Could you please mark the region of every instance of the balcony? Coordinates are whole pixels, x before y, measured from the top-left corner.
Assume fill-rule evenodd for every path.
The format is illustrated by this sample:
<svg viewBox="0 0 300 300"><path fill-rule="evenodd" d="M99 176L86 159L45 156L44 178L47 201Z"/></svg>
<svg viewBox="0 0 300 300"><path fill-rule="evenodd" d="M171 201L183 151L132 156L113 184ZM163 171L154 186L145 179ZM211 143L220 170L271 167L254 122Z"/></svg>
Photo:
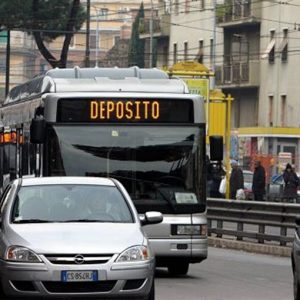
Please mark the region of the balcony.
<svg viewBox="0 0 300 300"><path fill-rule="evenodd" d="M161 15L163 16L153 18L153 37L169 37L170 35L170 15L168 14ZM143 39L150 38L150 19L146 18L144 18L140 20L139 30L140 36Z"/></svg>
<svg viewBox="0 0 300 300"><path fill-rule="evenodd" d="M224 4L217 5L216 11L216 15L218 26L223 27L235 27L243 25L250 25L259 24L261 16L262 10L261 5L261 1L250 0L246 1L234 0L226 0Z"/></svg>
<svg viewBox="0 0 300 300"><path fill-rule="evenodd" d="M240 62L218 66L216 68L216 83L219 87L223 88L246 87L255 87L259 86L260 82L260 61L250 61L248 62Z"/></svg>

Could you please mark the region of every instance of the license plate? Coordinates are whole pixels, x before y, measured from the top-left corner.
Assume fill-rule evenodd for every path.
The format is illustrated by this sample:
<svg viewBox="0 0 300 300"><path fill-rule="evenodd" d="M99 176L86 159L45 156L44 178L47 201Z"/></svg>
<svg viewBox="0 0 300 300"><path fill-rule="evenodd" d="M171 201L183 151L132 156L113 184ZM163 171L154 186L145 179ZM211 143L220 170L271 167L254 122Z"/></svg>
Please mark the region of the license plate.
<svg viewBox="0 0 300 300"><path fill-rule="evenodd" d="M98 281L98 271L62 271L61 274L61 280L64 282L70 282L89 281Z"/></svg>

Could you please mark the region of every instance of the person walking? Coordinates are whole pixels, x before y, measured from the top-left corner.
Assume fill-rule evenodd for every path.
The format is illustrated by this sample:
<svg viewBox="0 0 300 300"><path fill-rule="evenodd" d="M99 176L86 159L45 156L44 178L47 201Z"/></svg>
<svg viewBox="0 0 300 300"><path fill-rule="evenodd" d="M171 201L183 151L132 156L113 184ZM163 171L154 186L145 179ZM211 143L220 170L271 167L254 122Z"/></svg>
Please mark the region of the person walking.
<svg viewBox="0 0 300 300"><path fill-rule="evenodd" d="M265 187L266 181L265 170L260 161L255 161L255 167L253 176L252 189L254 196L254 200L259 201L263 201L263 196L265 193Z"/></svg>
<svg viewBox="0 0 300 300"><path fill-rule="evenodd" d="M229 181L230 191L230 199L236 199L236 195L238 190L240 189L244 189L244 182L243 173L241 169L241 168L238 167L238 162L234 160L231 161L231 166L232 168Z"/></svg>
<svg viewBox="0 0 300 300"><path fill-rule="evenodd" d="M285 183L283 196L287 201L296 202L297 196L297 190L299 183L299 179L297 175L290 164L288 163L286 166L286 168L283 174L284 183Z"/></svg>

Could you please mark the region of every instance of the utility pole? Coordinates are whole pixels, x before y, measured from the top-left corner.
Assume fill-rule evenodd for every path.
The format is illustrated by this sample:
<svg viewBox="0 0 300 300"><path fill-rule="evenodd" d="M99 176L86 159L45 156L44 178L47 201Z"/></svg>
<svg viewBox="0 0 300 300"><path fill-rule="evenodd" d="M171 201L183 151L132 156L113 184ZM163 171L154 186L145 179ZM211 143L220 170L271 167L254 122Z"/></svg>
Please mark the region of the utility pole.
<svg viewBox="0 0 300 300"><path fill-rule="evenodd" d="M214 75L211 79L211 89L215 89L215 72L216 66L215 68L216 60L216 4L217 6L216 0L213 0L213 35L212 52L212 64L211 68Z"/></svg>
<svg viewBox="0 0 300 300"><path fill-rule="evenodd" d="M90 0L87 0L87 11L86 28L86 43L85 60L85 67L89 67L90 65L90 31Z"/></svg>
<svg viewBox="0 0 300 300"><path fill-rule="evenodd" d="M7 37L6 54L6 69L5 86L5 98L8 95L10 82L10 31L8 28L7 33Z"/></svg>
<svg viewBox="0 0 300 300"><path fill-rule="evenodd" d="M98 63L99 49L99 12L98 8L94 8L96 9L97 16L97 20L96 35L96 61L95 66L98 67Z"/></svg>
<svg viewBox="0 0 300 300"><path fill-rule="evenodd" d="M149 59L149 68L152 68L153 64L153 33L153 0L151 0L151 10L149 26L150 36L150 42L149 49L150 47L149 56L150 54Z"/></svg>

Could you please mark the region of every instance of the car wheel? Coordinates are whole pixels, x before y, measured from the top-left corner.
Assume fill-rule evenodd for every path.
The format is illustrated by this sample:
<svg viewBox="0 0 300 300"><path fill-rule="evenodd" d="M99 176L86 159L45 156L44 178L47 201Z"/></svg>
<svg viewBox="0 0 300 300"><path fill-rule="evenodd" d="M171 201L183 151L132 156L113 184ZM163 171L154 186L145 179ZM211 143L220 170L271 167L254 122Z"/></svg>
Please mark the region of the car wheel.
<svg viewBox="0 0 300 300"><path fill-rule="evenodd" d="M138 300L155 300L155 282L153 277L152 285L149 293L147 296L140 299Z"/></svg>
<svg viewBox="0 0 300 300"><path fill-rule="evenodd" d="M294 267L293 276L293 282L294 296L294 300L300 300L300 287L297 276L296 270Z"/></svg>
<svg viewBox="0 0 300 300"><path fill-rule="evenodd" d="M188 273L189 267L189 263L187 263L183 262L185 263L180 263L168 266L168 271L171 275L175 276L179 276L186 275Z"/></svg>

